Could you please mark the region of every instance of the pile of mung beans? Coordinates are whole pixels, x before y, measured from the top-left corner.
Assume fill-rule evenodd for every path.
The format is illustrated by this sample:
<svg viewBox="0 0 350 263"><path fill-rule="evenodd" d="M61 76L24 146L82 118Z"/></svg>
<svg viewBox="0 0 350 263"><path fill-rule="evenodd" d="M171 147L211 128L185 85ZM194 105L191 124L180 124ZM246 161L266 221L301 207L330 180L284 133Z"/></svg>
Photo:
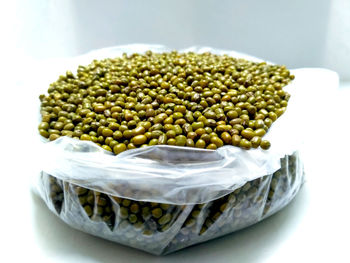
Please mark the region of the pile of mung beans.
<svg viewBox="0 0 350 263"><path fill-rule="evenodd" d="M39 131L42 136L52 141L62 136L91 141L116 154L133 148L156 145L171 145L213 149L226 145L238 146L245 149L256 148L269 149L270 141L262 139L274 121L285 112L290 95L282 89L295 77L283 66L253 62L228 56L208 53L197 54L192 52L184 53L173 52L163 53L153 53L149 51L144 54L134 54L112 59L94 60L89 66L79 66L76 75L69 71L49 86L48 95L40 95L42 121L39 126Z"/></svg>

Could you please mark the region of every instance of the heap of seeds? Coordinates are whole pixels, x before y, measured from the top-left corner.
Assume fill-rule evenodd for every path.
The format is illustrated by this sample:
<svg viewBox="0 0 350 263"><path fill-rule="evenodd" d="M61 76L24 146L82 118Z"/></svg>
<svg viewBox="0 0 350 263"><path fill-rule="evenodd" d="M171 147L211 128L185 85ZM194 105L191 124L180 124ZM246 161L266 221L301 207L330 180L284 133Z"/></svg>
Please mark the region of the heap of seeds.
<svg viewBox="0 0 350 263"><path fill-rule="evenodd" d="M79 66L75 75L68 71L65 76L60 76L58 80L50 85L47 95L40 95L42 121L39 126L39 132L43 137L53 140L63 136L92 141L103 148L116 154L134 148L161 144L213 149L226 145L232 145L247 149L260 147L267 150L270 146L270 142L262 139L275 120L285 112L290 95L282 89L295 77L284 66L253 62L224 55L217 55L209 53L198 54L193 52L183 53L176 52L158 53L148 51L144 54L134 54L112 59L94 60L89 66Z"/></svg>

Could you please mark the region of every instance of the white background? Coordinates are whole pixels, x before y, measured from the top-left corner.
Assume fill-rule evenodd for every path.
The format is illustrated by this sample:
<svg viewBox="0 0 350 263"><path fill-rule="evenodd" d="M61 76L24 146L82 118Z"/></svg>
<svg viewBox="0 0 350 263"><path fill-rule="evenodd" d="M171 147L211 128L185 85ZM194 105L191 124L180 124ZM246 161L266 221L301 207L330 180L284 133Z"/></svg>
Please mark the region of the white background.
<svg viewBox="0 0 350 263"><path fill-rule="evenodd" d="M34 59L67 56L81 54L93 49L114 45L134 43L157 43L179 48L195 45L207 45L218 48L231 49L243 52L294 68L307 67L325 67L337 71L343 80L350 80L350 0L296 0L292 1L268 0L263 1L253 0L240 1L236 0L182 0L172 1L150 0L146 1L140 0L125 1L121 0L59 0L18 0L1 3L1 17L4 36L3 41L8 40L9 47L14 48L16 54Z"/></svg>
<svg viewBox="0 0 350 263"><path fill-rule="evenodd" d="M350 240L349 191L350 179L349 164L349 114L350 84L341 81L341 87L328 87L315 79L310 82L306 104L299 109L311 111L315 114L305 122L305 142L303 146L307 181L293 202L284 210L261 223L228 236L163 257L156 257L97 238L72 229L62 222L49 211L43 201L29 190L37 174L38 155L33 139L37 119L36 88L32 81L44 74L36 60L81 54L91 49L120 44L140 42L164 44L176 48L180 48L192 45L204 45L241 51L294 68L303 67L326 67L337 71L345 82L350 79L349 16L349 0L281 1L111 1L69 0L55 1L34 0L30 1L13 1L1 4L2 62L0 67L2 74L0 102L1 122L0 126L1 152L2 199L0 212L1 244L0 262L37 261L42 262L272 262L350 262L349 249Z"/></svg>

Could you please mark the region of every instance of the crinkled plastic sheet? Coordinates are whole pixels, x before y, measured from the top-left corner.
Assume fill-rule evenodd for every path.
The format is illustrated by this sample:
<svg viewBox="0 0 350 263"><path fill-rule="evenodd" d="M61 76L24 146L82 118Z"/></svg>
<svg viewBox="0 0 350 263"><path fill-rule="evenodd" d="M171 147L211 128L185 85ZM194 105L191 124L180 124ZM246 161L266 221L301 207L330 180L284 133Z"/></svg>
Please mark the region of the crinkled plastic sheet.
<svg viewBox="0 0 350 263"><path fill-rule="evenodd" d="M104 238L158 255L167 253L232 232L257 222L281 209L295 196L303 181L303 168L297 150L300 137L297 127L298 117L292 112L296 107L297 90L303 87L296 70L291 72L297 77L286 89L292 94L287 110L272 126L266 136L272 143L270 150L252 149L248 151L237 147L225 146L215 150L199 149L161 145L130 150L116 156L91 142L81 141L66 137L60 138L52 142L45 142L40 145L42 154L40 161L42 171L39 182L39 191L51 210L67 223L73 227ZM72 60L70 66L74 69L80 64L89 64L92 60L119 56L123 53L140 53L150 49L156 52L170 51L165 47L156 45L128 45L95 51ZM193 47L182 51L207 52L230 55L256 61L261 60L232 51L225 51L202 47Z"/></svg>
<svg viewBox="0 0 350 263"><path fill-rule="evenodd" d="M253 151L245 151L237 147L229 146L220 147L217 151L161 145L157 146L130 150L116 156L104 150L92 142L79 141L75 139L64 137L46 145L44 152L51 153L45 155L42 165L42 170L62 180L112 195L135 200L176 204L194 204L208 202L223 196L231 192L248 181L275 172L280 166L279 158L261 150Z"/></svg>

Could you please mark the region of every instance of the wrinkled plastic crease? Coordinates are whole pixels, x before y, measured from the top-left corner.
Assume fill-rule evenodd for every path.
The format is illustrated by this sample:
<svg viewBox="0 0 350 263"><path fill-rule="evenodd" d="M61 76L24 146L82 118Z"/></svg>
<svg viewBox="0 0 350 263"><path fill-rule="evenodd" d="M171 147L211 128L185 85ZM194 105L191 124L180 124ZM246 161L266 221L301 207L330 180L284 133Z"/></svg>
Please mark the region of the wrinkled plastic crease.
<svg viewBox="0 0 350 263"><path fill-rule="evenodd" d="M49 153L42 164L43 171L60 179L81 186L96 190L104 193L134 200L176 204L197 204L211 201L231 192L245 183L261 176L274 173L280 166L279 158L262 150L245 151L239 148L231 146L224 146L215 151L169 146L155 146L127 151L122 154L115 156L104 150L94 143L82 141L66 137L62 137L52 142L43 145L43 152Z"/></svg>

